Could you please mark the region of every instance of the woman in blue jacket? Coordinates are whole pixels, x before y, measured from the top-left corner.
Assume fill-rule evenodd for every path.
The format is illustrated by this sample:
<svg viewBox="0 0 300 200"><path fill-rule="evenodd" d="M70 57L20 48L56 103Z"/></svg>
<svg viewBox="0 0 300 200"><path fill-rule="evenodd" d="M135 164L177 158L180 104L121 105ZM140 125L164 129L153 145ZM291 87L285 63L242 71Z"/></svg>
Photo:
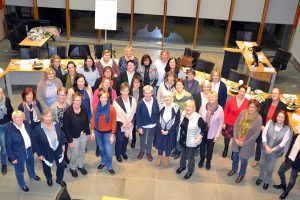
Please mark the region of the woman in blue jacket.
<svg viewBox="0 0 300 200"><path fill-rule="evenodd" d="M39 182L40 178L35 174L33 152L32 150L35 145L35 139L32 130L27 122L23 122L25 117L23 112L18 110L13 112L12 115L13 123L9 123L5 129L5 134L6 148L8 157L11 161L14 166L15 170L15 174L19 185L24 192L28 192L29 189L24 179L24 174L25 162L29 177Z"/></svg>
<svg viewBox="0 0 300 200"><path fill-rule="evenodd" d="M65 140L65 136L62 132L59 124L53 121L54 115L50 109L45 109L42 115L42 121L40 125L36 128L37 140L37 153L39 158L42 162L44 174L47 180L47 184L51 187L53 184L52 179L51 168L54 162L56 163L56 183L60 184L63 188L67 184L63 181L65 165L64 160Z"/></svg>

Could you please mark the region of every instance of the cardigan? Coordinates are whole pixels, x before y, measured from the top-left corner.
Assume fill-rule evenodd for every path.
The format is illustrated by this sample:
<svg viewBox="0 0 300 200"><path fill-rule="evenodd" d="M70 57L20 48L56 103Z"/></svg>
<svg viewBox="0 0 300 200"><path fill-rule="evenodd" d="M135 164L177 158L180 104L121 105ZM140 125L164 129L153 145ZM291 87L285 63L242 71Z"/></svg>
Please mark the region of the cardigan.
<svg viewBox="0 0 300 200"><path fill-rule="evenodd" d="M270 98L271 99L266 99L265 102L262 103L259 112L262 118L263 122L263 126L267 125L266 124L267 117L269 109L272 103L272 99ZM286 110L286 104L285 104L281 101L279 101L274 113L274 115L277 111L282 110Z"/></svg>
<svg viewBox="0 0 300 200"><path fill-rule="evenodd" d="M113 106L115 102L116 103L122 108L125 113L126 113L126 109L122 98L121 96L118 96L115 100L113 104ZM131 107L132 109L132 101L136 101L135 100L132 96L129 96L130 109ZM136 122L135 121L136 116L135 114L132 120L132 123ZM121 121L117 121L117 123L119 123L122 127L123 123ZM118 113L117 114L118 116Z"/></svg>
<svg viewBox="0 0 300 200"><path fill-rule="evenodd" d="M298 171L299 173L300 171L300 151L299 151L294 161L293 160L292 168ZM289 159L289 154L290 154L293 147L297 138L298 136L299 138L299 134L297 134L293 136L292 141L287 153L286 154L286 160Z"/></svg>
<svg viewBox="0 0 300 200"><path fill-rule="evenodd" d="M159 117L159 108L157 100L154 97L153 100L151 116L149 114L148 109L143 99L140 100L137 105L136 116L136 126L137 128L141 128L144 126L152 124L157 124L157 121Z"/></svg>
<svg viewBox="0 0 300 200"><path fill-rule="evenodd" d="M241 112L242 111L248 108L249 100L245 98L243 102L239 108L237 107L237 103L236 98L238 97L231 97L226 103L224 110L224 124L227 124L233 126L236 120Z"/></svg>
<svg viewBox="0 0 300 200"><path fill-rule="evenodd" d="M53 163L53 160L56 158L53 156L60 157L61 157L63 153L63 148L61 147L65 145L65 135L62 131L59 124L54 122L55 123L54 127L57 135L58 145L57 149L55 151L51 148L49 143L48 138L44 130L42 128L40 123L39 127L38 125L35 130L37 138L36 137L37 143L37 155L39 156L43 155L44 159L51 163Z"/></svg>
<svg viewBox="0 0 300 200"><path fill-rule="evenodd" d="M163 98L163 94L167 91L169 90L165 87L165 82L162 82L159 87L157 91L157 100L159 105L163 104L164 100ZM171 90L174 94L175 90L176 92L175 88L175 84L174 82L173 87L172 85L170 92Z"/></svg>
<svg viewBox="0 0 300 200"><path fill-rule="evenodd" d="M238 131L240 123L244 116L246 112L249 112L247 110L243 110L239 115L234 125L233 132L233 137L234 139L232 143L232 151L235 152L239 152L239 156L243 158L248 159L252 156L254 155L255 150L255 146L256 140L258 137L260 133L262 124L262 119L260 115L258 113L257 115L253 122L248 130L247 134L245 138L242 146L240 150L238 145L235 141L236 138L237 140L239 136Z"/></svg>
<svg viewBox="0 0 300 200"><path fill-rule="evenodd" d="M85 87L85 91L86 90L90 100L90 109L92 112L92 100L93 94L92 90L90 86L86 86L88 87ZM71 87L68 91L67 98L66 98L68 102L72 102L72 96L74 92L74 89L72 88Z"/></svg>
<svg viewBox="0 0 300 200"><path fill-rule="evenodd" d="M5 128L5 134L6 150L8 158L12 161L17 160L23 160L27 159L27 150L25 149L25 145L23 137L20 132L19 129L15 126L13 122L10 122ZM31 146L34 153L34 151L36 147L36 136L32 130L31 130L29 125L27 122L23 122L23 123L31 141Z"/></svg>
<svg viewBox="0 0 300 200"><path fill-rule="evenodd" d="M149 70L149 77L150 85L154 87L156 85L158 77L158 73L156 67L154 65L150 65ZM138 68L137 72L140 73L140 74L142 78L143 83L144 81L145 76L144 78L145 70L146 70L144 65L140 65Z"/></svg>
<svg viewBox="0 0 300 200"><path fill-rule="evenodd" d="M117 63L114 59L110 58L112 59L112 67L111 65L112 70L112 74L113 76L115 75L119 76L120 72L119 71L119 67ZM98 70L100 76L102 77L103 75L103 68L107 66L104 66L103 66L101 62L100 63L100 59L96 64L96 66ZM108 66L110 65L106 65Z"/></svg>
<svg viewBox="0 0 300 200"><path fill-rule="evenodd" d="M128 80L127 71L126 71L122 73L121 73L119 77L118 82L116 86L116 91L118 96L120 96L120 87L122 83L127 82L128 84ZM140 75L138 72L134 72L133 77ZM133 83L133 80L129 86L129 88L131 88Z"/></svg>
<svg viewBox="0 0 300 200"><path fill-rule="evenodd" d="M57 102L50 107L50 108L54 114L55 116L55 120L58 124L59 123L58 114L57 109L58 111L57 106ZM68 108L71 104L71 103L67 101L66 103Z"/></svg>
<svg viewBox="0 0 300 200"><path fill-rule="evenodd" d="M127 59L126 61L125 56L121 56L123 57L120 57L119 62L119 68L120 74L124 72L126 72L127 68ZM136 72L137 70L139 65L138 60L135 56L133 60L134 61L135 69Z"/></svg>
<svg viewBox="0 0 300 200"><path fill-rule="evenodd" d="M111 106L110 104L110 120L107 124L106 121L106 116L104 115L99 115L98 128L97 132L98 131L101 133L109 133L107 132L114 134L116 131L116 122L117 114L115 109L112 104ZM95 105L93 108L93 114L91 120L91 128L92 130L96 130L95 123L95 117L98 105ZM108 101L107 103L109 103Z"/></svg>
<svg viewBox="0 0 300 200"><path fill-rule="evenodd" d="M48 107L46 103L46 82L45 80L41 80L38 84L37 86L37 90L36 94L37 98L40 102L42 107L42 110L49 108ZM54 82L55 86L58 88L63 87L63 85L60 79L56 78L55 77Z"/></svg>
<svg viewBox="0 0 300 200"><path fill-rule="evenodd" d="M218 92L218 104L224 109L227 99L227 88L225 84L225 82L224 84L221 80L220 83L220 84Z"/></svg>
<svg viewBox="0 0 300 200"><path fill-rule="evenodd" d="M4 118L0 119L0 124L2 125L8 123L10 121L12 121L12 114L14 110L11 104L10 98L8 97L4 97L5 99L5 106L7 110L7 114L2 117Z"/></svg>
<svg viewBox="0 0 300 200"><path fill-rule="evenodd" d="M224 122L224 115L223 108L219 105L218 104L218 108L214 113L212 117L211 121L209 125L207 136L207 139L211 139L218 138L220 135L222 131L222 126ZM207 116L207 110L205 105L202 105L200 109L200 114L205 122L207 123L206 114Z"/></svg>

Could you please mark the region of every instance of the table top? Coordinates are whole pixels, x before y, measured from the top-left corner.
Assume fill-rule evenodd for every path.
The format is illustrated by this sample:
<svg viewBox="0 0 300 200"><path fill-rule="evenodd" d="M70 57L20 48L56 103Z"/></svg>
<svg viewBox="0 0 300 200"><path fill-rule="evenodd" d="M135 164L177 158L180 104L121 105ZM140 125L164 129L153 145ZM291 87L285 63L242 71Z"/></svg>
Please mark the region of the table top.
<svg viewBox="0 0 300 200"><path fill-rule="evenodd" d="M35 40L35 41L30 39L27 37L22 41L18 44L21 46L39 47L42 47L48 40L52 35L49 36L44 38L40 40Z"/></svg>
<svg viewBox="0 0 300 200"><path fill-rule="evenodd" d="M243 51L241 52L244 58L249 70L250 70L251 67L253 62L252 51L252 46L258 46L256 42L252 42L236 41L236 43L239 49ZM268 59L262 51L257 53L259 57L259 61L260 60L262 61L258 63L260 64L255 72L266 73L277 73ZM267 65L266 69L263 64L263 63ZM274 69L273 70L273 71L270 70Z"/></svg>

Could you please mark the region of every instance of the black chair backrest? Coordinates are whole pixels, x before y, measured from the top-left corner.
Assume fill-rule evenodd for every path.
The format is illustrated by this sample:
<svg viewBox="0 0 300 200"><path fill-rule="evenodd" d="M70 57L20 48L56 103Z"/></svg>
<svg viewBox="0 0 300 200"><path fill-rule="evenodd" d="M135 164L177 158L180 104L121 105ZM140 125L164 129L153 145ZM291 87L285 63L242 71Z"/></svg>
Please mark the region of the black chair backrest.
<svg viewBox="0 0 300 200"><path fill-rule="evenodd" d="M112 56L112 43L104 43L106 44L94 45L95 58L100 59L101 59L103 51L105 50L109 50L111 53L111 58Z"/></svg>
<svg viewBox="0 0 300 200"><path fill-rule="evenodd" d="M207 73L209 73L210 74L214 67L215 63L214 62L206 61L208 60L198 59L195 67L195 70L201 71Z"/></svg>
<svg viewBox="0 0 300 200"><path fill-rule="evenodd" d="M30 57L29 48L20 48L20 58L23 59L30 59Z"/></svg>
<svg viewBox="0 0 300 200"><path fill-rule="evenodd" d="M65 186L63 187L62 187L56 197L56 200L72 200L69 194L66 186Z"/></svg>
<svg viewBox="0 0 300 200"><path fill-rule="evenodd" d="M273 65L273 66L277 71L281 70L285 70L287 67L287 65L292 54L289 52L288 52L281 48L278 48L276 51L276 52L271 64Z"/></svg>
<svg viewBox="0 0 300 200"><path fill-rule="evenodd" d="M88 45L75 45L71 44L69 47L68 52L68 57L70 57L72 59L83 59L87 56L88 56L92 55L90 54L90 50Z"/></svg>
<svg viewBox="0 0 300 200"><path fill-rule="evenodd" d="M39 58L40 56L39 48L35 47L30 47L32 48L20 48L20 58L23 59L32 59Z"/></svg>
<svg viewBox="0 0 300 200"><path fill-rule="evenodd" d="M254 77L251 77L249 82L249 86L254 90L257 89L259 89L265 92L268 92L270 87L270 83L266 81L258 79Z"/></svg>
<svg viewBox="0 0 300 200"><path fill-rule="evenodd" d="M252 32L250 31L237 31L237 40L242 41L252 41Z"/></svg>
<svg viewBox="0 0 300 200"><path fill-rule="evenodd" d="M27 35L26 26L23 24L19 24L15 29L17 33L19 38L21 41L27 37Z"/></svg>
<svg viewBox="0 0 300 200"><path fill-rule="evenodd" d="M20 47L19 48L19 43L22 41L17 33L17 31L15 30L10 31L7 35L7 37L11 44L11 49L14 50L18 51Z"/></svg>
<svg viewBox="0 0 300 200"><path fill-rule="evenodd" d="M19 23L19 18L17 13L15 12L10 13L5 15L5 20L7 24L9 29L11 30L16 27Z"/></svg>
<svg viewBox="0 0 300 200"><path fill-rule="evenodd" d="M67 58L66 51L66 46L48 46L48 57L51 58L51 56L56 55L60 56L61 59L65 59Z"/></svg>
<svg viewBox="0 0 300 200"><path fill-rule="evenodd" d="M225 51L223 62L221 74L223 78L228 79L230 69L234 69L237 70L239 63L240 58L241 56L240 52L237 52Z"/></svg>
<svg viewBox="0 0 300 200"><path fill-rule="evenodd" d="M235 70L234 69L230 69L229 76L228 75L228 80L235 82L238 82L238 77L239 73Z"/></svg>

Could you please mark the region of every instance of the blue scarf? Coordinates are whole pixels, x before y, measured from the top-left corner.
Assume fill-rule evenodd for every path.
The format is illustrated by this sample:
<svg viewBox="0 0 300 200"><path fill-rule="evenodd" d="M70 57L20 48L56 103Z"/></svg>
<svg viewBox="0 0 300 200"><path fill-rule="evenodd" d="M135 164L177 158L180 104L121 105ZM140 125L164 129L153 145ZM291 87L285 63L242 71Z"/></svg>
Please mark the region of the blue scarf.
<svg viewBox="0 0 300 200"><path fill-rule="evenodd" d="M99 100L97 107L97 109L95 115L95 126L98 131L98 124L100 115L105 115L106 119L106 123L109 123L110 119L110 103L108 102L103 106L102 106L100 101Z"/></svg>

